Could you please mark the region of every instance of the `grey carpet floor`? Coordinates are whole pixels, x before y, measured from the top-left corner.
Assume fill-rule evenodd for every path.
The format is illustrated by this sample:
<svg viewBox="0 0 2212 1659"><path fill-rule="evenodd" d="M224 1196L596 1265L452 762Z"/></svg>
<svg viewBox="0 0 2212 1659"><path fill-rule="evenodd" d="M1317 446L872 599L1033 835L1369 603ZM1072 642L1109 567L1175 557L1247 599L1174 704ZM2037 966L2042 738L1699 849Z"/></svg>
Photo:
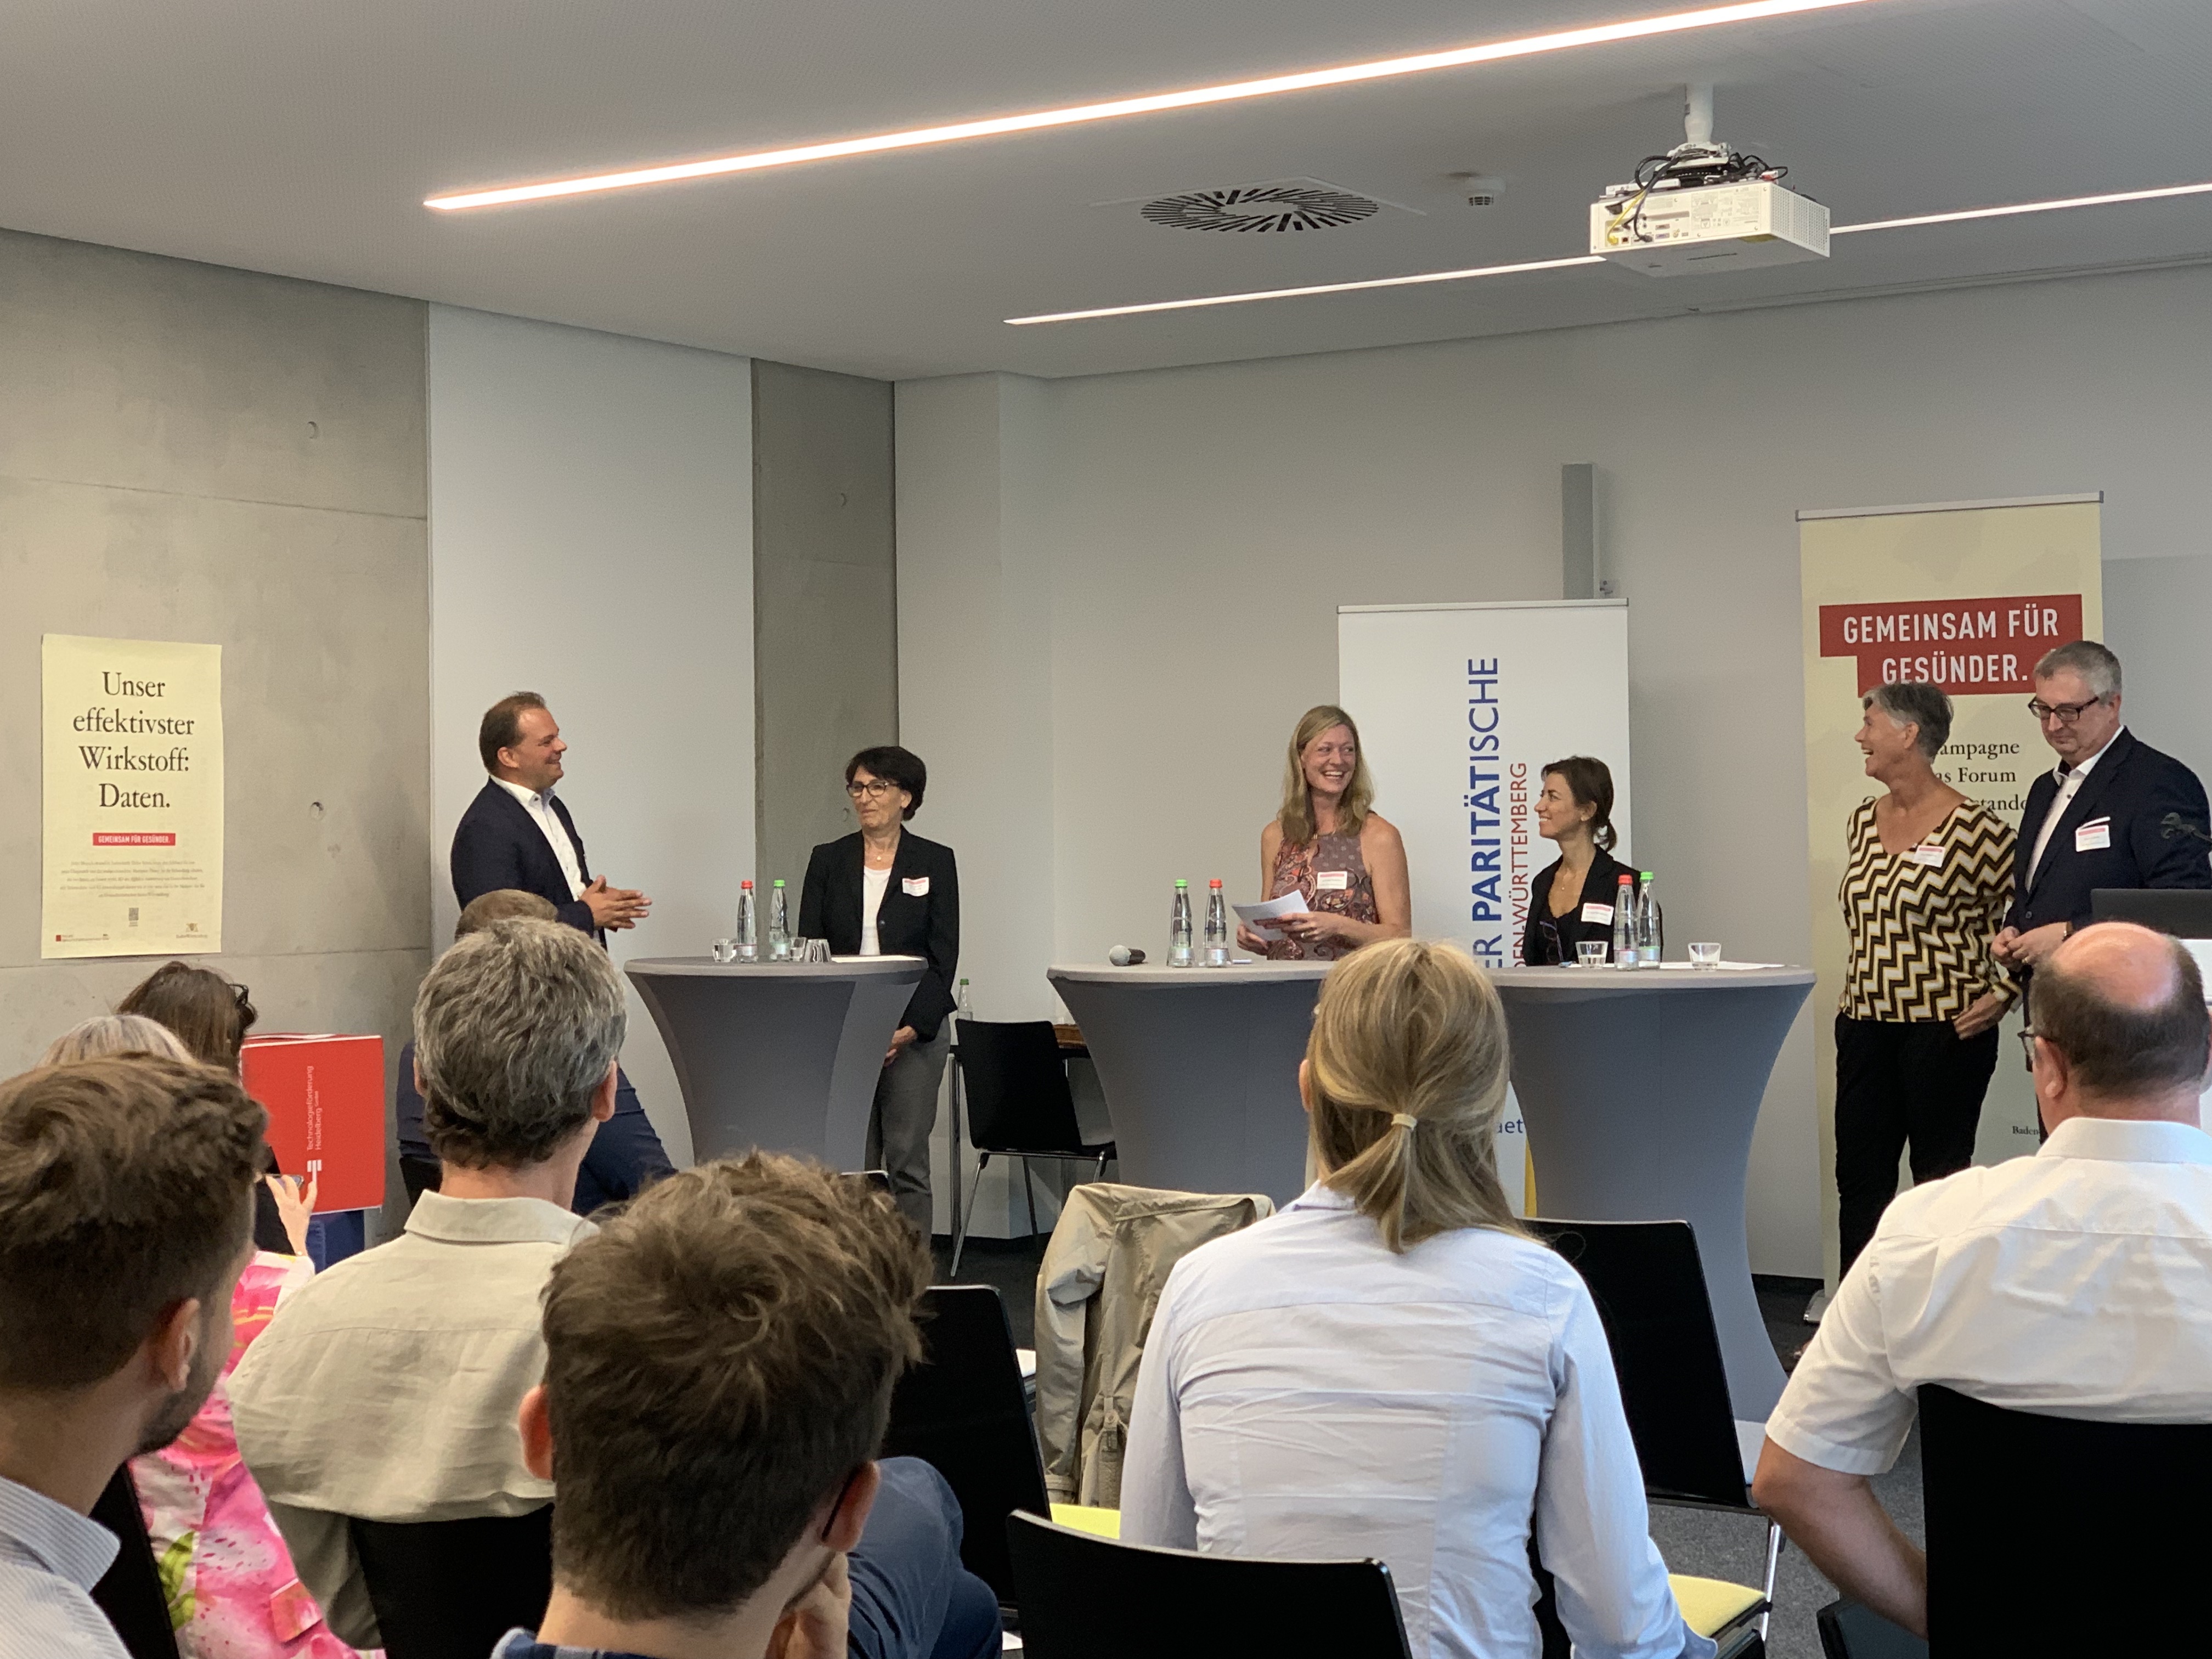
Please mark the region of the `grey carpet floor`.
<svg viewBox="0 0 2212 1659"><path fill-rule="evenodd" d="M1671 1571L1756 1584L1763 1570L1764 1526L1753 1518L1689 1509L1654 1507L1650 1532ZM1785 1543L1778 1565L1767 1650L1773 1659L1822 1659L1815 1623L1818 1609L1836 1597L1834 1590L1802 1553ZM1042 1241L970 1240L963 1256L959 1282L989 1284L1001 1291L1017 1346L1032 1346L1033 1298ZM1875 1481L1875 1490L1899 1527L1917 1542L1924 1541L1918 1440L1916 1431L1893 1470ZM1759 1302L1778 1355L1789 1365L1814 1328L1801 1322L1808 1292L1768 1283L1760 1287ZM936 1240L940 1273L949 1267L950 1240Z"/></svg>

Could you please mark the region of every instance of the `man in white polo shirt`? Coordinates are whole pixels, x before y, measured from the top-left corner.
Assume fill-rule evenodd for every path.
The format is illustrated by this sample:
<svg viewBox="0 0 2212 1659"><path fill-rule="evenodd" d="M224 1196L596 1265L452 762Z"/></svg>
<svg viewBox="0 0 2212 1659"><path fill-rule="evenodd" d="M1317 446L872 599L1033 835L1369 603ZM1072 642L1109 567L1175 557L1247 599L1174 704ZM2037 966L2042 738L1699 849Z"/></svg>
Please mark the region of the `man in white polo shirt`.
<svg viewBox="0 0 2212 1659"><path fill-rule="evenodd" d="M2212 1422L2212 1139L2198 1126L2198 1094L2212 1051L2212 1024L2196 964L2177 941L2128 923L2088 927L2059 945L2039 966L2028 1049L2047 1139L2039 1153L1920 1185L1894 1202L1842 1285L1768 1425L1753 1496L1838 1588L1910 1631L1926 1634L1926 1561L1874 1497L1869 1477L1889 1469L1907 1439L1921 1383L1940 1383L1998 1407L2106 1421Z"/></svg>

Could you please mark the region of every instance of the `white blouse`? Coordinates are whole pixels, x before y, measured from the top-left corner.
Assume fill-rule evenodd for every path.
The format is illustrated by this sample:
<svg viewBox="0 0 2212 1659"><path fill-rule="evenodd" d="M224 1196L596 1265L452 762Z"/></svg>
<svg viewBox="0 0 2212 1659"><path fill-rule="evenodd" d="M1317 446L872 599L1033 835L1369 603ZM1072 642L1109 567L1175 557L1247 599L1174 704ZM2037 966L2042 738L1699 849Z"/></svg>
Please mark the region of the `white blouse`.
<svg viewBox="0 0 2212 1659"><path fill-rule="evenodd" d="M1541 1650L1528 1547L1532 1516L1565 1627L1584 1659L1710 1659L1715 1646L1685 1626L1650 1534L1640 1467L1630 1437L1607 1341L1587 1288L1564 1260L1538 1243L1486 1229L1459 1229L1392 1255L1374 1223L1334 1190L1316 1185L1279 1215L1194 1251L1172 1270L1146 1343L1133 1407L1121 1495L1123 1539L1223 1554L1298 1559L1382 1559L1394 1577L1413 1659L1536 1659Z"/></svg>
<svg viewBox="0 0 2212 1659"><path fill-rule="evenodd" d="M865 957L882 955L878 932L878 913L892 874L890 869L878 870L864 866L861 929L859 955Z"/></svg>

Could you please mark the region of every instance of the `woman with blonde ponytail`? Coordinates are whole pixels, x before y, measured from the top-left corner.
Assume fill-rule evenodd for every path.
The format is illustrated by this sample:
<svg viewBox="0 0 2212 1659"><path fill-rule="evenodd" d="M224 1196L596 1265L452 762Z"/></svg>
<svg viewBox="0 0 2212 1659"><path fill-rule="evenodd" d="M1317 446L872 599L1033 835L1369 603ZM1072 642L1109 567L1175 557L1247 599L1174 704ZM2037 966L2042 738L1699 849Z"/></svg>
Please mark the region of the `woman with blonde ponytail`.
<svg viewBox="0 0 2212 1659"><path fill-rule="evenodd" d="M1534 1659L1541 1651L1528 1547L1532 1517L1568 1632L1584 1659L1707 1659L1714 1646L1684 1626L1649 1533L1642 1480L1602 1328L1582 1279L1513 1218L1492 1151L1510 1077L1506 1027L1496 990L1461 947L1395 939L1370 945L1334 968L1322 991L1300 1078L1316 1184L1275 1217L1194 1251L1172 1270L1146 1345L1128 1434L1121 1493L1123 1539L1224 1554L1285 1558L1381 1557L1392 1570L1413 1659Z"/></svg>

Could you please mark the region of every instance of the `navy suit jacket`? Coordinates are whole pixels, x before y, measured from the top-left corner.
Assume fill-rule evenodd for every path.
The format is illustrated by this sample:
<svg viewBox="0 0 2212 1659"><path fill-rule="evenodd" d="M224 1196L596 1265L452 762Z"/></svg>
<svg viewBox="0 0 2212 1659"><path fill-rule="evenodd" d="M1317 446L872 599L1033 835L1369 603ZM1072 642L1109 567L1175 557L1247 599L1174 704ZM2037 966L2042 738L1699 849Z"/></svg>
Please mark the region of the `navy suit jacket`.
<svg viewBox="0 0 2212 1659"><path fill-rule="evenodd" d="M450 872L457 900L463 908L487 891L517 889L541 896L556 907L558 919L605 942L586 904L574 896L550 842L526 808L495 780L488 778L458 824L450 852ZM586 884L592 879L584 846L564 804L555 795L550 805L574 847L580 874Z"/></svg>
<svg viewBox="0 0 2212 1659"><path fill-rule="evenodd" d="M2203 844L2185 836L2165 839L2160 821L2171 811L2200 829L2207 827L2207 794L2200 781L2183 763L2148 746L2124 729L2103 753L2057 824L2039 866L2031 873L2033 848L2059 787L2053 773L2045 771L2032 784L2021 822L2014 866L2015 897L2006 923L2022 931L2060 921L2084 926L2093 920L2091 894L2094 889L2212 889L2212 867ZM2075 831L2102 818L2109 821L2109 847L2077 851Z"/></svg>

